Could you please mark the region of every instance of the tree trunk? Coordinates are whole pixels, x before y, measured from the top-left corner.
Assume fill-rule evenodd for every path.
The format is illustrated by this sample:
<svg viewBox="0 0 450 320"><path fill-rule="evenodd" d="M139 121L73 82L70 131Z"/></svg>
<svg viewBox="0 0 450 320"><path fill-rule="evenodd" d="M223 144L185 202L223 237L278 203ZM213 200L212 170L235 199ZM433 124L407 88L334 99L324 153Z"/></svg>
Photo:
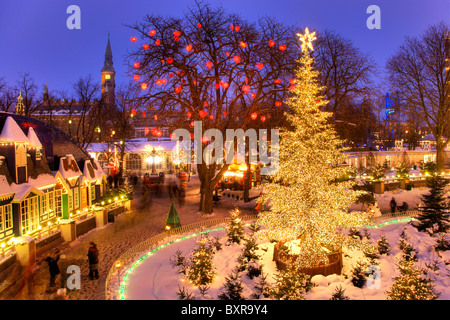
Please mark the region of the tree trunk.
<svg viewBox="0 0 450 320"><path fill-rule="evenodd" d="M437 168L439 172L443 171L445 167L444 164L444 149L445 147L443 143L437 141L436 148L436 158Z"/></svg>
<svg viewBox="0 0 450 320"><path fill-rule="evenodd" d="M213 212L213 196L214 186L211 181L207 176L203 178L202 179L199 174L199 178L201 179L200 193L200 197L199 210L203 214L212 214Z"/></svg>

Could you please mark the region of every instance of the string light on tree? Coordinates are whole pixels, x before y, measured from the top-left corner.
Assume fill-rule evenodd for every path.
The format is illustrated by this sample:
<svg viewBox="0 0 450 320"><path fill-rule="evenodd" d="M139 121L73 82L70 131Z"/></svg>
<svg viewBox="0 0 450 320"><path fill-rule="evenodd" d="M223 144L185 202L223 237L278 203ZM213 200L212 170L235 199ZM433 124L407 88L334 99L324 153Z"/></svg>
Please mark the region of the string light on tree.
<svg viewBox="0 0 450 320"><path fill-rule="evenodd" d="M299 267L309 267L328 262L328 254L342 246L362 248L363 244L357 239L349 237L345 234L335 231L340 228L358 227L369 224L367 214L362 212L346 212L350 205L354 203L360 193L352 189L353 183L349 181L336 183L337 179L345 175L348 169L338 165L344 162L342 143L335 131L328 123L331 113L321 111L321 107L328 103L321 95L323 88L318 85L319 72L313 69L314 60L309 53L313 51L313 42L316 38L315 32L311 33L306 29L304 34L299 34L303 54L300 60L300 66L296 72L296 86L291 89L292 96L285 103L290 111L285 113L287 120L292 124L293 130L282 130L280 134L278 170L271 177L271 183L267 184L267 193L259 200L263 203L270 199L270 208L259 215L259 223L266 227L262 232L267 238L285 242L288 246L291 241L296 242Z"/></svg>

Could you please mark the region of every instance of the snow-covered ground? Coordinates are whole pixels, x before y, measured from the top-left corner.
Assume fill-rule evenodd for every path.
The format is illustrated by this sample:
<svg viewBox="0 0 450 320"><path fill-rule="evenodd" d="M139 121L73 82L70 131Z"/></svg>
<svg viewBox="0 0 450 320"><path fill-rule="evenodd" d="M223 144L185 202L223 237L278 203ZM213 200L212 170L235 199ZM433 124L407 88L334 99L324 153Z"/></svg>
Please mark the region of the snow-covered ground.
<svg viewBox="0 0 450 320"><path fill-rule="evenodd" d="M371 282L361 289L354 286L351 281L351 271L356 264L364 255L360 252L344 250L344 266L342 275L315 276L311 279L316 286L304 296L309 300L327 300L331 297L337 286L341 285L348 297L353 300L382 300L386 299L385 291L389 290L393 283L393 278L399 274L396 268L397 259L402 255L397 245L399 237L404 228L410 242L418 252L418 266L426 268L426 265L434 261L438 261L439 271L429 271L428 275L435 280L435 291L441 293L439 299L444 300L450 299L450 265L450 251L437 254L433 248L435 240L426 234L419 232L408 223L399 223L389 225L376 229L369 229L371 240L374 245L381 235L385 234L390 245L391 255L384 255L379 258L380 282ZM222 290L225 279L237 265L237 257L242 251L243 245L234 244L226 246L226 235L224 230L209 232L212 237L221 237L222 249L214 255L214 265L217 269L217 275L203 298L198 288L189 283L173 264L170 259L174 256L176 251L181 250L184 257L189 257L191 250L196 246L196 242L199 236L194 236L187 239L178 241L163 248L144 258L130 270L123 273L127 275L124 285L123 298L128 299L172 300L177 299L177 293L180 287L195 295L196 299L217 299ZM259 252L264 268L264 273L269 274L268 281L273 283L273 276L276 272L275 264L272 260L273 250L273 244L259 241ZM244 287L244 297L250 299L254 289L255 280L250 280L242 271L241 276Z"/></svg>

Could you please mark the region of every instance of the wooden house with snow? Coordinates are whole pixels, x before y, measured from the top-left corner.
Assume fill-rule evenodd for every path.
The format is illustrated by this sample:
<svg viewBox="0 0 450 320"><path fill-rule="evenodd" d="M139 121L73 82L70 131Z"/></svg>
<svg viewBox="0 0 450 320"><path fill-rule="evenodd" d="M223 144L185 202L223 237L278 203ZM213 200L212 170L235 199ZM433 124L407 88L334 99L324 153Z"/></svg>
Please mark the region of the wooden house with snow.
<svg viewBox="0 0 450 320"><path fill-rule="evenodd" d="M6 242L10 239L33 234L50 225L54 225L60 219L66 219L90 207L104 194L106 187L106 177L97 161L90 158L88 154L67 138L65 134L53 127L34 119L18 115L0 112L0 242Z"/></svg>

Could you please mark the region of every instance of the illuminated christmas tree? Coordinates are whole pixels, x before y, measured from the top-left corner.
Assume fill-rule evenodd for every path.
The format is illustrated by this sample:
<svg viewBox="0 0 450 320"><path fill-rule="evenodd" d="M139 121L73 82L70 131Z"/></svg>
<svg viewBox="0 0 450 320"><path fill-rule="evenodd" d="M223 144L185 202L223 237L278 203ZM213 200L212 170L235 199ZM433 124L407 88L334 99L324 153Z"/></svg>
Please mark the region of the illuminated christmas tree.
<svg viewBox="0 0 450 320"><path fill-rule="evenodd" d="M314 266L322 262L327 263L329 250L344 245L352 247L359 245L362 240L349 237L342 232L336 232L340 228L360 227L368 223L366 213L346 211L355 202L360 193L352 189L353 183L348 181L338 182L338 178L344 176L348 169L341 165L344 161L342 143L329 121L332 113L320 111L327 102L321 94L323 88L318 85L319 72L313 69L314 60L309 53L313 50L312 42L315 38L315 32L311 33L306 29L304 35L300 35L303 55L299 61L300 65L296 73L296 85L291 89L292 95L286 102L290 109L286 116L292 125L293 130L280 130L279 168L271 177L271 183L267 185L268 192L260 200L264 202L270 200L270 208L260 214L259 223L266 227L262 232L270 239L281 241L290 241L298 238L300 251L298 262L300 267Z"/></svg>
<svg viewBox="0 0 450 320"><path fill-rule="evenodd" d="M213 265L213 258L214 252L212 248L208 245L208 239L203 237L197 242L198 246L193 251L192 256L190 260L190 265L188 268L187 277L191 283L197 286L207 285L211 283L216 275L217 274L216 269Z"/></svg>
<svg viewBox="0 0 450 320"><path fill-rule="evenodd" d="M433 279L427 277L425 271L415 265L416 262L412 259L404 259L399 262L398 267L400 272L400 276L394 278L394 283L390 289L386 294L388 300L436 300L441 294L434 291L434 283Z"/></svg>

